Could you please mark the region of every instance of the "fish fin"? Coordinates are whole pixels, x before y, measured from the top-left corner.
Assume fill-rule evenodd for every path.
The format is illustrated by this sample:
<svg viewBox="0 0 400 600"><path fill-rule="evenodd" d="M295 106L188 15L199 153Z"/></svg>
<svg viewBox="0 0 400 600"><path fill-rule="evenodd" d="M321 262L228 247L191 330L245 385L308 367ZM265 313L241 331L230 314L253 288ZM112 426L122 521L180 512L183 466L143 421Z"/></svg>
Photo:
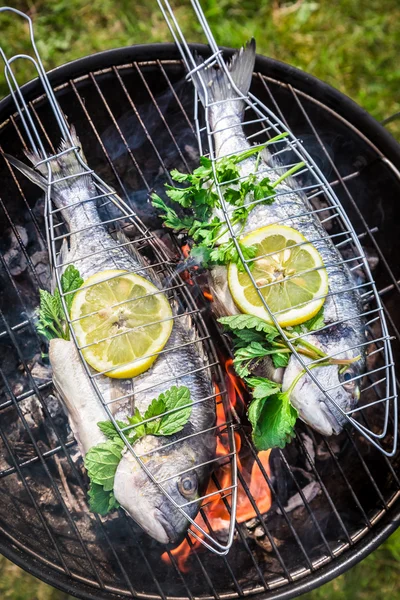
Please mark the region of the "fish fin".
<svg viewBox="0 0 400 600"><path fill-rule="evenodd" d="M229 78L224 70L218 70L211 66L205 66L192 74L192 79L203 105L218 101L230 99L239 97L237 93L233 88ZM234 54L227 67L233 82L242 95L246 96L250 88L255 62L255 54L256 44L253 37L247 44ZM196 60L198 66L204 65L204 60L197 55Z"/></svg>
<svg viewBox="0 0 400 600"><path fill-rule="evenodd" d="M44 190L48 190L48 165L50 165L53 180L52 189L53 193L52 197L58 207L62 209L63 205L62 199L64 191L68 190L74 182L79 180L81 187L87 187L92 186L91 173L84 174L86 164L85 159L80 143L73 126L71 126L70 131L72 143L68 140L62 140L58 149L57 153L65 153L44 163L38 164L46 158L38 152L30 151L26 151L25 155L33 165L34 169L26 165L19 160L9 155L5 155L8 161L26 176L30 180ZM84 173L75 179L65 179L65 178ZM78 153L80 153L80 161L78 158Z"/></svg>
<svg viewBox="0 0 400 600"><path fill-rule="evenodd" d="M43 190L47 190L47 180L38 172L18 159L10 155L5 153L4 155L8 162L14 167L18 170L24 175L32 182Z"/></svg>

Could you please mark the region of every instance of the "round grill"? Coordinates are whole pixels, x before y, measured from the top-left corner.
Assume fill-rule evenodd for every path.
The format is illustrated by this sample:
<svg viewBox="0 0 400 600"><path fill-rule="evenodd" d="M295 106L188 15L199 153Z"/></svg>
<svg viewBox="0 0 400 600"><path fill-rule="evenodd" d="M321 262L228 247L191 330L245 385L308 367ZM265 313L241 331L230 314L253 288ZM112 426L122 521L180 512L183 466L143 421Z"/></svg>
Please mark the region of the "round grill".
<svg viewBox="0 0 400 600"><path fill-rule="evenodd" d="M388 459L352 430L326 440L300 423L295 440L282 451L274 449L269 460L270 475L262 464L260 470L272 493L272 507L263 515L245 477L239 474L239 484L252 505L254 517L238 524L234 543L227 557L219 557L197 548L186 559L150 539L123 514L104 519L88 512L86 502L86 475L64 413L52 390L51 372L41 354L44 346L35 332L34 315L38 302L38 288L49 284L43 216L43 198L36 188L13 174L4 160L0 164L2 187L0 198L0 412L0 549L7 557L44 580L80 598L165 597L234 598L245 594L268 598L290 598L339 574L373 549L395 528L399 513L398 456ZM153 45L116 50L89 57L55 70L49 75L60 105L79 135L89 165L126 200L150 229L160 231L160 225L148 201L149 189L161 189L170 168L188 169L196 165L196 139L193 127L193 91L184 81L184 70L173 45ZM400 215L400 147L381 126L347 98L316 79L279 62L258 57L252 90L300 138L339 196L370 259L392 334L395 359L398 355L399 240L395 225ZM0 104L0 146L6 152L22 158L21 148L28 145L9 97ZM30 99L39 126L52 149L59 144L54 121L37 81L25 86L25 98ZM379 404L365 415L370 428L383 420ZM256 460L244 427L242 454ZM217 348L224 346L214 331Z"/></svg>

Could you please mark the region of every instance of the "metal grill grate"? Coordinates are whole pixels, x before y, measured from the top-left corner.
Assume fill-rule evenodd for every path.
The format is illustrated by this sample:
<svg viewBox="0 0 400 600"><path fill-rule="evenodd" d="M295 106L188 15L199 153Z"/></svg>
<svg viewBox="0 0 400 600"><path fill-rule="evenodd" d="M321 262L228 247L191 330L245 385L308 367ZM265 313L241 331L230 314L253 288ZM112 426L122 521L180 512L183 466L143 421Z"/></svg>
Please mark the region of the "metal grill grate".
<svg viewBox="0 0 400 600"><path fill-rule="evenodd" d="M121 515L122 526L87 513L82 522L80 512L70 505L69 486L75 491L85 486L74 445L49 408L50 382L41 383L31 372L31 360L40 347L32 320L32 310L37 300L19 277L12 274L6 250L2 250L1 263L7 297L1 296L2 319L1 340L4 359L7 352L12 359L2 362L1 374L5 396L0 406L3 417L0 422L3 461L0 474L7 513L0 513L3 538L41 562L43 571L51 568L74 581L99 590L133 596L143 595L157 597L173 596L234 597L246 593L269 592L270 597L277 595L273 590L307 576L345 552L370 531L395 503L400 487L395 468L397 461L381 456L363 443L361 439L345 432L339 442L324 440L301 426L291 449L276 452L272 462L272 477L267 474L250 444L245 444L267 481L274 497L274 513L262 519L243 474L238 473L239 484L254 505L265 549L270 544L268 552L261 549L247 525L239 523L232 553L221 559L194 552L189 575L179 571L175 557L169 552L172 567L160 569L160 555L164 548L155 547L135 529L131 521ZM178 155L187 156L187 139L194 145L191 104L183 102L176 90L184 73L180 62L175 60L152 60L119 64L68 81L56 89L57 98L82 137L88 160L110 182L114 178L127 203L133 202L125 177L132 167L137 188L149 189L160 167L165 178L171 165L163 163L165 152L161 145L161 129L171 141ZM38 196L33 188L15 176L4 161L5 190L1 204L1 226L14 232L18 247L26 259L31 289L38 288L42 276L32 258L32 249L17 230L22 213L43 243L43 224L32 202ZM124 110L117 104L127 102L126 109L139 116L139 126L152 150L152 167L132 149L122 162L117 162L103 140L104 125L113 126L122 146L129 147L120 119ZM346 194L359 224L358 233L363 243L367 240L380 251L381 233L374 228L369 228L351 193L352 185L366 175L361 168L343 176L333 160L331 183L341 198ZM280 92L293 98L311 131L310 108L316 104L293 88L282 85L260 73L254 76L254 84L276 103L275 110L280 110ZM388 298L388 306L383 306L397 337L396 312L391 308L396 302L399 274L391 271L382 253L381 258L381 299ZM1 130L3 149L15 154L25 137L17 114L3 122ZM37 97L37 89L30 106L42 131L49 132L49 146L58 142L44 97ZM25 415L26 402L35 397L39 400L50 446L43 448L41 435ZM318 511L305 491L298 469L294 467L293 453L298 453L312 480L320 485ZM20 421L33 449L33 456L22 460L9 421L11 413ZM300 495L300 519L287 507L281 477ZM143 98L161 112L157 134L150 131L154 115L143 112ZM47 504L34 484L39 476L54 501ZM313 457L311 448L325 448L329 468ZM164 109L161 90L170 90L174 110ZM366 153L383 168L383 158L372 145ZM331 483L333 473L342 484L341 496L337 495ZM314 127L315 140L323 153L325 149ZM185 126L188 138L178 138L177 132ZM51 510L58 511L59 522L54 520ZM19 501L11 503L8 497L13 494ZM15 374L14 365L20 365L22 371ZM242 430L243 439L248 442L246 430ZM26 338L34 340L26 347ZM29 506L29 519L24 511Z"/></svg>

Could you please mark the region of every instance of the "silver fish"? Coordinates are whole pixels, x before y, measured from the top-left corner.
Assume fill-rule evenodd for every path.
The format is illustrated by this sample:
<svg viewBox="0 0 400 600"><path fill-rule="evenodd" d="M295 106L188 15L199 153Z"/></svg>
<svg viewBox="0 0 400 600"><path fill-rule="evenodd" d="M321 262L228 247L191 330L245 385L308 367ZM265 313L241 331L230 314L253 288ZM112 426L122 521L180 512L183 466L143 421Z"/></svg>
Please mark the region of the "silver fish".
<svg viewBox="0 0 400 600"><path fill-rule="evenodd" d="M179 506L189 503L184 509L188 516L194 519L199 509L199 499L204 493L210 473L208 466L196 467L214 458L216 445L215 430L203 432L214 427L216 419L212 379L202 344L193 340L198 336L191 318L184 315L174 319L173 329L164 351L146 372L129 380L112 379L103 375L96 376L96 381L103 397L117 419L126 420L137 407L142 415L153 399L173 386L185 386L189 388L193 404L190 418L181 432L167 437L146 436L135 442L135 451L143 460L152 475ZM94 201L86 201L98 194L90 174L54 184L52 197L70 231L69 242L63 245L60 264L71 263L75 265L84 279L103 270L120 269L138 273L160 288L163 284L150 268L143 269L145 263L138 253L126 250L132 246L121 246L102 224ZM107 440L96 424L109 418L104 407L85 371L74 343L60 339L51 340L49 353L55 386L63 400L69 416L70 425L84 456L91 447ZM130 451L125 449L115 475L114 495L126 512L152 537L162 543L178 542L187 531L189 522L149 478ZM73 152L69 152L50 162L54 180L83 171ZM40 174L10 156L10 161L28 177L45 190L47 168L42 163ZM177 302L172 301L173 314L178 315ZM34 165L41 157L28 155ZM68 143L62 142L60 151L68 150ZM73 144L80 147L79 141L73 132Z"/></svg>
<svg viewBox="0 0 400 600"><path fill-rule="evenodd" d="M304 193L299 191L295 180L287 178L276 186L277 196L271 205L258 204L251 211L243 230L239 224L233 227L236 234L246 234L262 227L280 222L301 232L319 251L327 270L329 281L329 294L324 305L324 318L326 325L333 325L322 331L308 335L305 339L336 358L347 359L361 357L342 374L336 366L314 368L313 373L324 390L328 390L332 399L345 411L355 407L360 396L359 382L365 366L364 353L366 334L362 318L362 305L360 295L354 288L355 284L351 273L345 264L340 264L343 259L316 216L308 214L312 208ZM251 147L243 131L244 102L239 98L223 70L206 67L192 76L202 102L209 105L208 114L217 158L240 153ZM315 429L325 435L338 434L347 420L307 374L300 379L291 396L292 403L298 409L300 417ZM230 74L236 86L244 96L249 92L255 61L255 42L253 40L234 55L229 65ZM227 315L239 313L228 288L226 267L211 269L212 291L218 311ZM268 175L272 183L276 181L284 171L266 148L261 154L261 163L258 167L259 178ZM271 372L269 367L269 377L282 382L284 392L288 389L296 376L304 368L293 355L286 370ZM252 156L238 164L241 178L256 172L256 157ZM220 243L229 240L229 233L220 238ZM222 210L216 210L217 217L223 218Z"/></svg>

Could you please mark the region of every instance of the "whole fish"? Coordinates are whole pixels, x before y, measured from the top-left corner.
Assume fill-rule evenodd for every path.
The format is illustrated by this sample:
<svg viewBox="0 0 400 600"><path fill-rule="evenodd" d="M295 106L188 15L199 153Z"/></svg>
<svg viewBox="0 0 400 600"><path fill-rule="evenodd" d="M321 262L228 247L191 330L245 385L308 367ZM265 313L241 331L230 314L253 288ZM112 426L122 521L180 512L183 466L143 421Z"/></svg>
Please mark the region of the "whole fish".
<svg viewBox="0 0 400 600"><path fill-rule="evenodd" d="M179 506L189 503L183 510L194 519L199 509L199 499L203 494L208 482L210 467L200 465L214 459L216 445L215 430L209 431L214 426L216 419L212 379L201 342L194 342L197 334L190 316L184 315L175 319L171 335L162 353L148 370L139 376L126 380L112 379L101 374L95 378L104 400L109 406L115 418L126 421L137 407L142 416L153 399L173 386L187 386L193 403L189 421L179 433L163 437L147 435L134 444L135 453L142 458L152 475ZM147 267L139 254L131 250L132 245L120 246L120 241L111 236L100 218L93 198L99 195L90 173L86 176L72 177L53 185L52 198L69 229L69 244L64 240L59 264L73 263L84 279L104 270L119 269L138 273L161 289L162 283L153 271ZM96 445L107 440L96 423L110 419L85 371L76 347L72 341L53 339L50 343L49 356L53 372L53 381L67 409L70 425L83 455ZM164 543L179 541L187 531L189 522L150 479L130 451L126 447L116 472L114 484L114 497L130 516L153 538ZM73 152L68 152L50 162L54 181L82 172L82 168ZM42 163L38 173L10 156L10 161L30 179L44 190L47 186L47 167ZM34 165L42 159L32 153L29 157ZM80 142L72 131L73 145L80 147ZM60 148L61 153L71 146L63 141ZM172 302L173 315L177 315L177 302Z"/></svg>
<svg viewBox="0 0 400 600"><path fill-rule="evenodd" d="M312 207L304 193L300 192L294 180L289 178L276 185L277 195L271 205L257 204L250 212L244 228L239 224L234 226L234 233L243 235L265 226L280 222L299 231L318 249L327 271L329 280L329 293L324 305L324 323L331 326L322 331L307 335L306 340L337 359L357 359L344 373L336 366L316 367L312 372L324 390L328 390L331 397L344 412L357 406L360 393L360 377L364 371L366 334L362 316L362 305L360 295L355 289L355 282L339 251L334 245L315 214L310 214ZM203 104L208 106L209 123L213 136L216 158L242 153L251 146L242 127L245 104L236 92L223 70L206 67L191 75ZM301 418L316 430L326 435L338 434L347 420L313 381L307 373L299 381L291 395L291 402L297 409ZM255 41L253 40L234 55L228 67L233 81L243 96L247 95L250 87L255 61ZM257 172L259 179L267 175L273 183L285 172L266 147L261 154L261 160L257 170L255 154L238 164L241 178ZM226 267L220 266L211 270L213 296L219 312L227 315L239 313L229 290ZM282 382L283 391L288 389L296 376L303 368L296 357L292 356L286 369L274 370L270 362L266 376ZM221 244L229 239L229 233L219 239ZM215 214L223 219L220 208Z"/></svg>

